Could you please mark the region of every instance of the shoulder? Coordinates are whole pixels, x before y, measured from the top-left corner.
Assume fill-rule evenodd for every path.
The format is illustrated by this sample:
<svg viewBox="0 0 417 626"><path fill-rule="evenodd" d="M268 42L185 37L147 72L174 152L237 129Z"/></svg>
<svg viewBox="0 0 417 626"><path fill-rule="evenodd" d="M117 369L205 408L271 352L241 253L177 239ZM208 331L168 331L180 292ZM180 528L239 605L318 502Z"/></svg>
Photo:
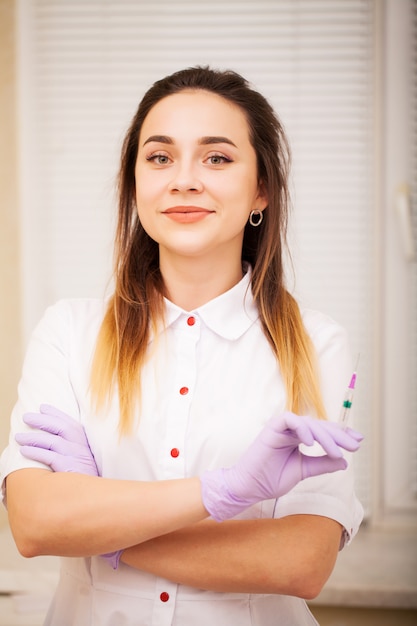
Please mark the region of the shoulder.
<svg viewBox="0 0 417 626"><path fill-rule="evenodd" d="M319 311L311 309L302 309L301 313L304 325L315 346L319 349L329 342L336 342L344 344L348 343L348 338L346 329L331 317Z"/></svg>
<svg viewBox="0 0 417 626"><path fill-rule="evenodd" d="M108 301L104 299L86 298L81 298L77 299L63 299L58 301L47 308L37 325L34 331L34 335L52 334L56 333L69 335L74 332L87 331L96 332L100 326L108 306Z"/></svg>
<svg viewBox="0 0 417 626"><path fill-rule="evenodd" d="M45 310L43 317L54 318L65 320L85 320L103 317L107 308L108 301L104 299L92 298L75 298L73 299L62 299L47 307Z"/></svg>

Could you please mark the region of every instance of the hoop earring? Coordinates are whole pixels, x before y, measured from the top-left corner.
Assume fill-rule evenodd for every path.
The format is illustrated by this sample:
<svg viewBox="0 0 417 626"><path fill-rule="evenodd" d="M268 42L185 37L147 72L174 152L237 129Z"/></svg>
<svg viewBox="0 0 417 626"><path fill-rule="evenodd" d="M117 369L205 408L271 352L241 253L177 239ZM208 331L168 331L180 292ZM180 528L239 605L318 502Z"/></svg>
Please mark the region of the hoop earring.
<svg viewBox="0 0 417 626"><path fill-rule="evenodd" d="M262 223L263 219L263 213L260 209L255 209L250 212L249 219L250 226L257 227ZM253 218L256 217L256 219Z"/></svg>

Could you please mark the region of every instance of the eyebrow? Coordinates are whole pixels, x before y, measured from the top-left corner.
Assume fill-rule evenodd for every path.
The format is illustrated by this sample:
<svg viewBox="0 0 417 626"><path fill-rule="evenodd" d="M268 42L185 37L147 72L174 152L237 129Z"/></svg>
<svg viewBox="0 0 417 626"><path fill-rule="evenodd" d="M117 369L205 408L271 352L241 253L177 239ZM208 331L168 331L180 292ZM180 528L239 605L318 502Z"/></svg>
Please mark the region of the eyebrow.
<svg viewBox="0 0 417 626"><path fill-rule="evenodd" d="M221 143L225 143L233 146L236 147L236 145L229 138L222 136L206 136L208 137L203 137L197 142L201 145L207 145Z"/></svg>
<svg viewBox="0 0 417 626"><path fill-rule="evenodd" d="M199 145L208 145L212 144L225 143L237 147L229 138L222 136L204 136L199 139L198 142ZM163 143L171 145L174 144L174 140L171 137L163 135L152 135L142 144L145 145L151 142Z"/></svg>
<svg viewBox="0 0 417 626"><path fill-rule="evenodd" d="M174 143L172 139L170 137L162 135L153 135L148 138L143 144L144 145L151 142L163 143L168 144L172 144Z"/></svg>

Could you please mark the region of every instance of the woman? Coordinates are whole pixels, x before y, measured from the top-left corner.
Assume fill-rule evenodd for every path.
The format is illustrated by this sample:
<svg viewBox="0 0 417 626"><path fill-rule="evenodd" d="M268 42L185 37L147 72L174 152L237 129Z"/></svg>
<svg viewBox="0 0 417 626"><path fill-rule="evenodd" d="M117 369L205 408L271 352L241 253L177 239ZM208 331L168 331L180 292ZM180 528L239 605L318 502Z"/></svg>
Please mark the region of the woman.
<svg viewBox="0 0 417 626"><path fill-rule="evenodd" d="M60 581L46 624L247 625L304 625L316 623L302 599L316 596L332 571L338 550L356 534L362 514L342 450L356 451L362 436L335 423L351 368L345 332L329 318L311 310L302 312L284 285L283 259L288 203L288 149L282 129L270 105L237 74L193 67L156 82L143 98L123 144L119 183L119 215L115 252L115 293L108 303L94 300L64 301L48 309L32 337L13 414L10 442L2 458L2 473L11 527L18 547L23 555L55 554L63 557ZM300 444L314 445L306 455Z"/></svg>

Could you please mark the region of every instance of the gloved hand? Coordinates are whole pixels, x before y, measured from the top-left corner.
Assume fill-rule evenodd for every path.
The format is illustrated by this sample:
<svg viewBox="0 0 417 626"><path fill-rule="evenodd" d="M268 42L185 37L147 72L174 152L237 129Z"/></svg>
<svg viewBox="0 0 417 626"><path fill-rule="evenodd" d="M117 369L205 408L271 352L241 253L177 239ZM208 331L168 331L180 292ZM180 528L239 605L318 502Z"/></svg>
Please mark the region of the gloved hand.
<svg viewBox="0 0 417 626"><path fill-rule="evenodd" d="M74 472L96 476L100 476L82 424L53 406L47 405L40 405L40 413L28 413L23 416L23 421L34 430L28 432L16 434L15 439L19 443L22 456L48 465L55 472ZM122 551L113 552L101 556L110 563L113 569L117 569Z"/></svg>
<svg viewBox="0 0 417 626"><path fill-rule="evenodd" d="M15 438L21 447L20 449L23 456L48 465L54 472L75 472L95 476L99 475L95 460L90 448L83 426L77 421L56 408L49 405L40 405L40 413L28 413L23 416L23 421L34 430L28 432L16 434Z"/></svg>
<svg viewBox="0 0 417 626"><path fill-rule="evenodd" d="M306 416L299 416L286 411L283 415L271 419L234 466L205 472L201 477L203 504L214 520L221 521L231 518L257 502L269 499L276 499L285 494L305 478L346 469L347 463L343 456L341 448L352 452L357 450L363 438L361 434L351 429L345 430L335 423ZM310 446L316 441L321 445L325 453L321 456L308 456L302 453L299 448L300 443Z"/></svg>

